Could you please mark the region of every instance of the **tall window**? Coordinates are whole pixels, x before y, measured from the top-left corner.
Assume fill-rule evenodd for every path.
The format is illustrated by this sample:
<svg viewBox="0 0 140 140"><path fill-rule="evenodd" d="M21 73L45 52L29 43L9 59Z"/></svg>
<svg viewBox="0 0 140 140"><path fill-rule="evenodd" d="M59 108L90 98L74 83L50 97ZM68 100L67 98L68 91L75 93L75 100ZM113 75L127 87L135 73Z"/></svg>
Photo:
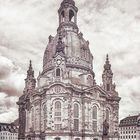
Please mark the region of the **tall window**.
<svg viewBox="0 0 140 140"><path fill-rule="evenodd" d="M110 91L110 84L107 84L107 91Z"/></svg>
<svg viewBox="0 0 140 140"><path fill-rule="evenodd" d="M55 102L55 107L54 118L55 126L55 130L61 130L61 125L62 127L61 120L61 103L62 102L59 101Z"/></svg>
<svg viewBox="0 0 140 140"><path fill-rule="evenodd" d="M107 109L106 112L106 119L108 123L109 121L109 109Z"/></svg>
<svg viewBox="0 0 140 140"><path fill-rule="evenodd" d="M60 68L57 68L56 71L56 76L59 77L60 75Z"/></svg>
<svg viewBox="0 0 140 140"><path fill-rule="evenodd" d="M71 9L69 12L69 21L75 22L74 21L74 13Z"/></svg>
<svg viewBox="0 0 140 140"><path fill-rule="evenodd" d="M78 104L74 104L74 130L77 131L79 130L79 108Z"/></svg>
<svg viewBox="0 0 140 140"><path fill-rule="evenodd" d="M92 110L92 116L93 130L95 132L97 132L97 107L95 105Z"/></svg>

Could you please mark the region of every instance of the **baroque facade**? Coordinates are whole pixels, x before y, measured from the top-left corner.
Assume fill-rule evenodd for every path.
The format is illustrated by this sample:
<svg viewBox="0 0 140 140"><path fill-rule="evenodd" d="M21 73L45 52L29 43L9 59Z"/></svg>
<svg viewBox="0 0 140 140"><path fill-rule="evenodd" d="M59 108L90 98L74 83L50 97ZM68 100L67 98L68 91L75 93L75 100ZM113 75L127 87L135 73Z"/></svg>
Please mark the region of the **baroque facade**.
<svg viewBox="0 0 140 140"><path fill-rule="evenodd" d="M37 79L34 76L34 72L31 61L27 73L27 77L25 80L25 88L23 94L19 99L17 103L19 106L19 140L38 140L42 139L47 140L100 140L104 139L111 140L118 140L119 136L118 129L119 104L120 98L117 91L115 90L116 86L113 82L113 73L111 69L111 65L109 61L108 54L107 56L102 77L103 82L102 86L97 85L95 81L95 75L93 69L93 56L91 53L89 46L89 41L85 40L77 25L77 15L78 9L75 5L75 2L72 0L63 0L58 11L59 19L59 25L56 36L49 36L48 43L44 54L43 67L43 71L39 75Z"/></svg>

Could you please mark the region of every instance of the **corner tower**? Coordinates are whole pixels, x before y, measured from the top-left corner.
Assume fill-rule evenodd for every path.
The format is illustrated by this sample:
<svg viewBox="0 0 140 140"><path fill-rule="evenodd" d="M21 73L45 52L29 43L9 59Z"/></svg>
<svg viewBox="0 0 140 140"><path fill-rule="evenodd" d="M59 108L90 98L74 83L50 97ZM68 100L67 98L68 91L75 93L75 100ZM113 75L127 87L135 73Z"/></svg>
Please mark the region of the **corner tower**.
<svg viewBox="0 0 140 140"><path fill-rule="evenodd" d="M34 71L32 67L32 61L30 60L29 68L27 72L27 76L25 80L25 87L24 91L27 92L28 92L35 89L36 85L36 79L34 77Z"/></svg>
<svg viewBox="0 0 140 140"><path fill-rule="evenodd" d="M109 57L107 53L106 60L106 61L104 65L104 70L102 75L103 89L107 92L111 94L117 93L115 90L116 86L114 82L113 84L113 73L111 67L111 65L109 61Z"/></svg>

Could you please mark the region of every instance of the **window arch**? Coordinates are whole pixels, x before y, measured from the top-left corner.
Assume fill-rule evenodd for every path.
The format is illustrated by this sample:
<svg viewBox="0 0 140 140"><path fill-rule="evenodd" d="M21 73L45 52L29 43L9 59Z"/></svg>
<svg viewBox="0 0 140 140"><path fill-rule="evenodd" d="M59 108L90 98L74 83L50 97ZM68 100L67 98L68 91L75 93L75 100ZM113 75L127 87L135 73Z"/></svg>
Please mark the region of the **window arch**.
<svg viewBox="0 0 140 140"><path fill-rule="evenodd" d="M79 105L75 103L74 106L74 110L73 108L74 114L74 130L77 131L79 130Z"/></svg>
<svg viewBox="0 0 140 140"><path fill-rule="evenodd" d="M61 109L61 102L60 101L56 101L55 104L55 109L59 109L57 110Z"/></svg>
<svg viewBox="0 0 140 140"><path fill-rule="evenodd" d="M56 71L56 76L59 77L60 75L60 68L57 68Z"/></svg>
<svg viewBox="0 0 140 140"><path fill-rule="evenodd" d="M74 12L71 10L69 10L69 21L75 22L74 21Z"/></svg>
<svg viewBox="0 0 140 140"><path fill-rule="evenodd" d="M95 105L92 109L92 117L93 131L96 132L97 132L97 115L98 111L96 106Z"/></svg>
<svg viewBox="0 0 140 140"><path fill-rule="evenodd" d="M61 120L61 116L62 118L61 113L61 102L60 101L56 101L54 107L54 120L55 126L55 130L61 130L61 125L62 127Z"/></svg>

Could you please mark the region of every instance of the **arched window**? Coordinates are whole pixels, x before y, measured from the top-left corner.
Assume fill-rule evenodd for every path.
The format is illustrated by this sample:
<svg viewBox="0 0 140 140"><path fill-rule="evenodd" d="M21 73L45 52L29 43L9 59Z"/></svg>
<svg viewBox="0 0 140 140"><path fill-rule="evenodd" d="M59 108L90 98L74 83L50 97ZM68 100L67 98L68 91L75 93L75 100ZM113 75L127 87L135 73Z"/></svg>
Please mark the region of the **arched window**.
<svg viewBox="0 0 140 140"><path fill-rule="evenodd" d="M92 110L92 117L93 127L93 131L96 132L97 132L97 107L95 105Z"/></svg>
<svg viewBox="0 0 140 140"><path fill-rule="evenodd" d="M55 102L55 109L56 109L60 110L61 108L61 103L62 102L59 101Z"/></svg>
<svg viewBox="0 0 140 140"><path fill-rule="evenodd" d="M109 113L109 109L106 109L106 121L109 122L109 115L110 117Z"/></svg>
<svg viewBox="0 0 140 140"><path fill-rule="evenodd" d="M75 22L74 21L74 13L71 9L69 12L69 21Z"/></svg>
<svg viewBox="0 0 140 140"><path fill-rule="evenodd" d="M55 102L54 115L55 129L56 130L61 130L61 125L62 127L61 120L61 102L59 101L57 101Z"/></svg>
<svg viewBox="0 0 140 140"><path fill-rule="evenodd" d="M56 76L59 77L60 75L60 68L57 68L56 71Z"/></svg>
<svg viewBox="0 0 140 140"><path fill-rule="evenodd" d="M107 84L107 91L110 91L110 84Z"/></svg>
<svg viewBox="0 0 140 140"><path fill-rule="evenodd" d="M80 140L80 138L75 138L75 140Z"/></svg>
<svg viewBox="0 0 140 140"><path fill-rule="evenodd" d="M64 22L65 18L65 15L63 10L61 13L61 22Z"/></svg>
<svg viewBox="0 0 140 140"><path fill-rule="evenodd" d="M74 113L74 130L77 131L79 130L79 108L78 104L74 104L74 111L73 109Z"/></svg>

